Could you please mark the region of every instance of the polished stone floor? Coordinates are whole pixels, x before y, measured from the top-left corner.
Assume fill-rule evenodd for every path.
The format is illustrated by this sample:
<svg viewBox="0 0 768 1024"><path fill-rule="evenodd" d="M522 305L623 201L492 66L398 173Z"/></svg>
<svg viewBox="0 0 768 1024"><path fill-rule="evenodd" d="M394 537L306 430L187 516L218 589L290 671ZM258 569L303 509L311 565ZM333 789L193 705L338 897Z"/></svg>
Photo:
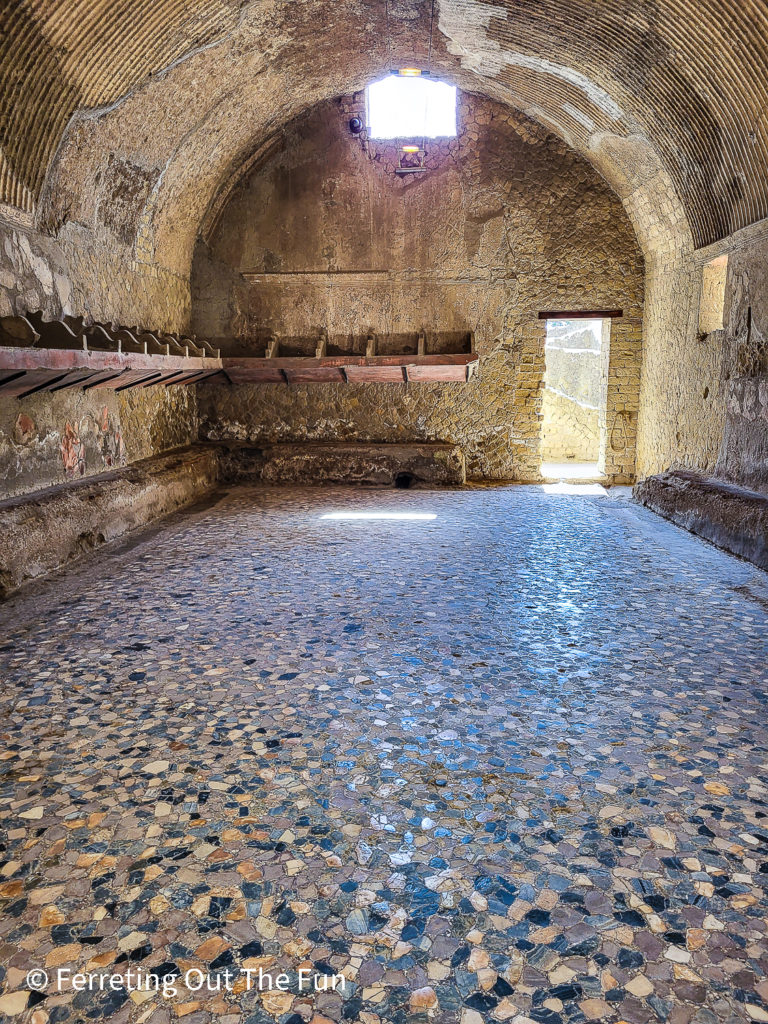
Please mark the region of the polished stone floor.
<svg viewBox="0 0 768 1024"><path fill-rule="evenodd" d="M249 1022L581 1022L768 1021L768 577L676 529L623 497L521 486L456 492L238 489L56 576L0 610L2 863L0 1016L16 1021ZM25 979L30 968L48 972L48 986L31 994ZM73 972L91 974L73 991ZM99 990L99 977L123 986Z"/></svg>

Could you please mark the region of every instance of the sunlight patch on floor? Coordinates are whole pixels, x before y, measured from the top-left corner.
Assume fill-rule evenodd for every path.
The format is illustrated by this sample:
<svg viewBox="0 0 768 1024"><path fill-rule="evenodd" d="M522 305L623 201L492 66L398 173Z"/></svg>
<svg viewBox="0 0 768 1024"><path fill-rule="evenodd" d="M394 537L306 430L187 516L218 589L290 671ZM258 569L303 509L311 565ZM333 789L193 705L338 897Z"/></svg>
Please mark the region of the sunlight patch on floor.
<svg viewBox="0 0 768 1024"><path fill-rule="evenodd" d="M604 475L599 471L598 463L562 462L542 462L541 467L541 475L545 481L561 481L566 480L584 482L600 481Z"/></svg>

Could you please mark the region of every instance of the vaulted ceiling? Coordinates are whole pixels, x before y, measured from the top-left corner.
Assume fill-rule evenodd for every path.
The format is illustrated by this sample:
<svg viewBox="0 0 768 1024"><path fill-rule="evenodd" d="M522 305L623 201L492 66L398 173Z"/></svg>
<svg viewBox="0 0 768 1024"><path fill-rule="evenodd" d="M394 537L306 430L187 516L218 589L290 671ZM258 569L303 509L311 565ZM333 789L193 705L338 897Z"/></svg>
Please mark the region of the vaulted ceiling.
<svg viewBox="0 0 768 1024"><path fill-rule="evenodd" d="M508 102L534 117L588 157L617 189L647 244L660 223L702 247L768 215L768 4L754 0L434 0L366 0L3 0L0 28L0 200L32 213L53 231L68 220L88 224L125 217L115 230L126 242L150 223L152 237L167 264L182 271L201 220L216 194L250 156L290 118L315 102L359 88L390 66L431 59L433 70L463 87Z"/></svg>

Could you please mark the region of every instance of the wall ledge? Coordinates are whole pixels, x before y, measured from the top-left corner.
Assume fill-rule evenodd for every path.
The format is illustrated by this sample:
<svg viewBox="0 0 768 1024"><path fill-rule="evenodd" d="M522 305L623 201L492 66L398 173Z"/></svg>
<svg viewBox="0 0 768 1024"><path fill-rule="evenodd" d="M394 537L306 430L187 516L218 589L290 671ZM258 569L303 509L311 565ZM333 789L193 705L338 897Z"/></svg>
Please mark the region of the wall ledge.
<svg viewBox="0 0 768 1024"><path fill-rule="evenodd" d="M202 442L136 462L128 467L0 501L0 601L26 583L61 567L100 546L117 539L202 498L222 483L305 486L315 484L353 485L375 487L447 487L463 485L466 480L464 456L459 446L439 443L302 443L259 446Z"/></svg>
<svg viewBox="0 0 768 1024"><path fill-rule="evenodd" d="M222 459L224 478L238 482L256 482L268 485L356 485L372 487L441 487L462 486L466 481L465 459L461 448L457 445L432 442L391 443L365 442L286 442L258 446L242 445L222 446Z"/></svg>

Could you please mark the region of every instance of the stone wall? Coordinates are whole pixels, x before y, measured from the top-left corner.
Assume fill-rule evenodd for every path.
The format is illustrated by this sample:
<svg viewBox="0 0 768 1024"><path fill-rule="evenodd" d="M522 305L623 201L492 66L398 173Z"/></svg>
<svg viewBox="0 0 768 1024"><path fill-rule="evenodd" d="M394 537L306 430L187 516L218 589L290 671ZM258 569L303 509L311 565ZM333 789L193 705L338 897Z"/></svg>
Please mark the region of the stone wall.
<svg viewBox="0 0 768 1024"><path fill-rule="evenodd" d="M82 480L66 486L51 487L31 499L19 498L0 501L0 590L0 601L28 580L41 576L100 546L201 499L220 483L221 453L213 446L193 445L153 458L140 460L125 468L112 470L93 480Z"/></svg>
<svg viewBox="0 0 768 1024"><path fill-rule="evenodd" d="M255 443L303 440L440 441L460 444L466 453L468 476L477 479L537 479L545 334L537 312L557 308L624 308L626 330L637 330L642 313L642 261L632 229L620 201L586 162L535 123L490 100L464 95L461 101L458 139L427 144L427 173L401 179L394 173L396 146L353 139L346 124L361 96L322 104L290 126L280 147L269 152L234 192L199 245L193 269L193 329L212 337L237 340L239 351L261 351L269 331L289 340L313 338L325 326L333 343L343 350L371 330L388 339L420 330L447 335L473 331L481 362L479 381L468 385L416 384L397 386L200 386L201 434L211 439L240 439ZM632 478L640 353L639 341L614 362L612 419L626 404L631 444L612 468L615 478ZM628 359L635 377L634 398L619 383Z"/></svg>
<svg viewBox="0 0 768 1024"><path fill-rule="evenodd" d="M768 229L763 237L757 237L731 252L728 261L725 331L721 332L723 353L722 363L725 409L723 437L715 469L717 476L768 493Z"/></svg>
<svg viewBox="0 0 768 1024"><path fill-rule="evenodd" d="M48 395L41 393L22 399L0 397L0 499L25 493L60 483L77 480L110 470L191 442L197 438L196 389L179 386L139 389L118 393L106 390L86 392L75 390Z"/></svg>
<svg viewBox="0 0 768 1024"><path fill-rule="evenodd" d="M598 409L579 402L547 385L544 390L542 402L543 425L542 430L542 460L546 462L562 462L569 461L589 463L598 463L600 451L599 420Z"/></svg>
<svg viewBox="0 0 768 1024"><path fill-rule="evenodd" d="M763 490L768 486L768 421L766 417L768 364L765 355L768 332L768 223L762 222L706 249L690 254L648 261L642 390L639 426L638 478L672 469L694 470ZM701 328L719 322L713 305L712 262L727 256L725 287L721 292L723 328L706 331ZM699 316L702 302L706 304L706 316Z"/></svg>
<svg viewBox="0 0 768 1024"><path fill-rule="evenodd" d="M637 479L671 468L688 468L711 472L715 466L724 428L723 332L700 339L698 331L698 285L700 270L692 256L667 258L649 262L646 284L646 299L643 346L643 374L639 413Z"/></svg>
<svg viewBox="0 0 768 1024"><path fill-rule="evenodd" d="M188 443L197 437L197 402L194 388L160 387L122 393L69 391L52 394L41 393L20 399L0 395L0 499L99 473ZM74 256L75 247L42 234L9 211L8 219L0 219L0 316L42 310L49 318L68 313L135 323L139 312L146 313L145 326L155 326L175 293L166 291L163 301L157 301L150 292L140 301L128 278L117 274L123 284L111 289L108 258L90 259L85 249ZM176 316L169 316L166 324L174 324ZM157 291L165 290L159 281Z"/></svg>
<svg viewBox="0 0 768 1024"><path fill-rule="evenodd" d="M68 264L58 244L51 238L33 230L28 218L10 209L0 207L0 316L40 310L50 317L73 311L73 287Z"/></svg>
<svg viewBox="0 0 768 1024"><path fill-rule="evenodd" d="M155 264L151 252L121 238L116 224L113 229L103 223L96 231L74 223L47 226L49 230L34 227L30 217L0 204L0 315L40 310L52 317L65 312L88 316L97 321L114 322L170 331L187 330L189 325L189 281Z"/></svg>

